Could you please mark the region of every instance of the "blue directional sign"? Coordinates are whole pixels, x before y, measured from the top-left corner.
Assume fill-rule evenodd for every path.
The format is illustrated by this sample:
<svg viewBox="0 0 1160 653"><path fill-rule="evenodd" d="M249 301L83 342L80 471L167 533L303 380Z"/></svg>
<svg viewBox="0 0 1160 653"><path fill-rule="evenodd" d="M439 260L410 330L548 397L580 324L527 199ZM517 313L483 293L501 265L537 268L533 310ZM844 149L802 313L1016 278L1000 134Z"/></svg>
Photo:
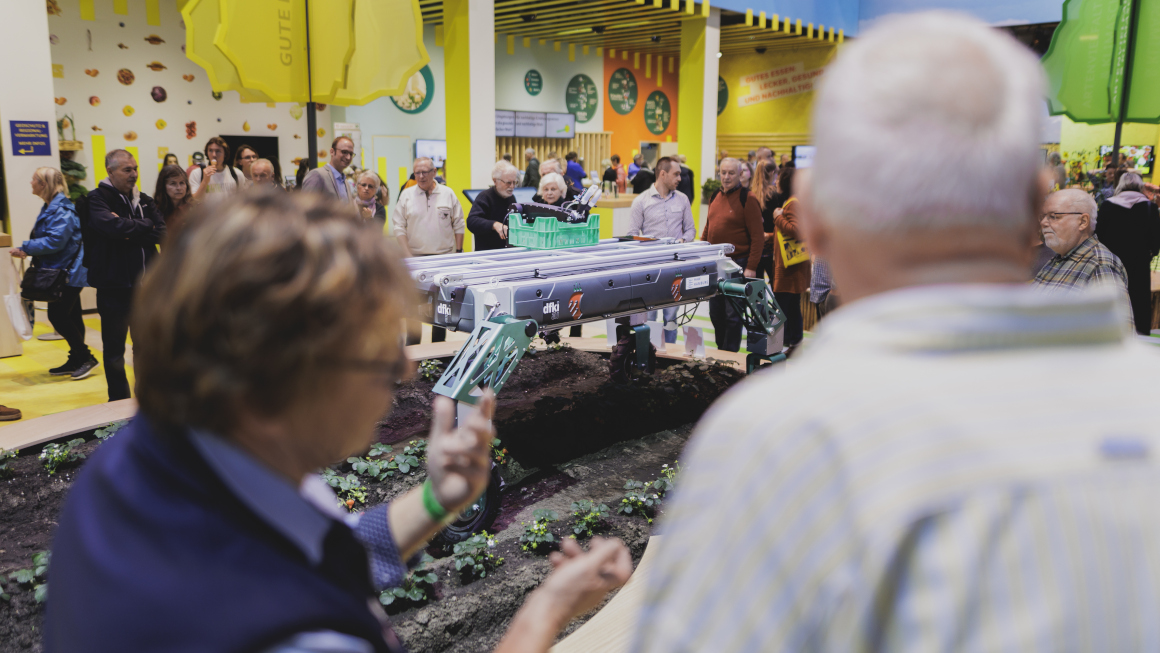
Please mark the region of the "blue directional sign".
<svg viewBox="0 0 1160 653"><path fill-rule="evenodd" d="M16 156L51 156L51 148L48 121L23 121L11 120L10 124L12 147L12 153Z"/></svg>

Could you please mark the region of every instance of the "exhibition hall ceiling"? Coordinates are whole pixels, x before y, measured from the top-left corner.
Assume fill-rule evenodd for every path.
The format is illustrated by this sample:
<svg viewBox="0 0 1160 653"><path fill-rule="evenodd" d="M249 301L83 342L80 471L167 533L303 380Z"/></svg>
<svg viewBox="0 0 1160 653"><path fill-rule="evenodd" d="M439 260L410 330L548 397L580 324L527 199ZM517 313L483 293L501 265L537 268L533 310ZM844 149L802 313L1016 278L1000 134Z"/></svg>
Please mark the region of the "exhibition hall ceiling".
<svg viewBox="0 0 1160 653"><path fill-rule="evenodd" d="M672 0L663 0L659 6L652 0L640 4L635 0L496 0L495 5L495 29L499 39L508 36L593 47L613 48L665 56L678 56L680 49L680 30L682 21L700 18L701 4L694 4L694 14L688 14L686 0L680 0L674 10ZM762 21L760 15L747 17L744 13L721 10L721 53L738 54L766 50L800 47L822 42L817 31L810 38L808 25L800 25L801 34L787 33L785 20L789 18L791 31L795 32L800 28L794 16L779 16L775 27L772 14ZM443 0L420 0L425 24L443 23Z"/></svg>

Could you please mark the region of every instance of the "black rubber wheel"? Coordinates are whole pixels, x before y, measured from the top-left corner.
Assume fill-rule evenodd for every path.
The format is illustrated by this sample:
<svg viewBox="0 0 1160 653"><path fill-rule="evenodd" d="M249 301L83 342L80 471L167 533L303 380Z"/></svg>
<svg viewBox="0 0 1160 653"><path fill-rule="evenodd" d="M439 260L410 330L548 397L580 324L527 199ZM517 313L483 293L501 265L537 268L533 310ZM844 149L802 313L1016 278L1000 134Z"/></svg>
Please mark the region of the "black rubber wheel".
<svg viewBox="0 0 1160 653"><path fill-rule="evenodd" d="M437 534L432 540L432 544L440 545L449 547L467 539L473 535L489 528L494 523L499 511L501 499L501 493L504 483L497 466L493 463L491 469L491 477L486 491L474 502L460 514L459 518Z"/></svg>

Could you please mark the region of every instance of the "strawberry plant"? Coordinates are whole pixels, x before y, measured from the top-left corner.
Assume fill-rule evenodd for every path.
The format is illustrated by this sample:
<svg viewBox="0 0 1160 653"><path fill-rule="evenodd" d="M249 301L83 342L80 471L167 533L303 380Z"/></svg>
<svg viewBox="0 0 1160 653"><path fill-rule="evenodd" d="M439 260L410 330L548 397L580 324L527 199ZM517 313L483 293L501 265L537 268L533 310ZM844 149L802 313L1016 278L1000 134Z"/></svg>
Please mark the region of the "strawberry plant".
<svg viewBox="0 0 1160 653"><path fill-rule="evenodd" d="M580 536L592 536L597 529L601 527L610 510L608 506L602 503L597 505L589 499L577 502L573 502L571 507L574 520L572 524L573 538Z"/></svg>
<svg viewBox="0 0 1160 653"><path fill-rule="evenodd" d="M0 601L10 601L11 597L7 592L7 586L9 583L4 576L0 576Z"/></svg>
<svg viewBox="0 0 1160 653"><path fill-rule="evenodd" d="M423 553L419 563L405 578L401 586L387 589L381 592L379 598L381 604L387 606L397 603L408 602L415 604L421 604L433 598L434 586L438 579L437 574L429 568L434 560L429 554Z"/></svg>
<svg viewBox="0 0 1160 653"><path fill-rule="evenodd" d="M493 551L496 545L496 538L485 531L481 532L453 545L453 558L456 570L462 572L466 570L473 576L480 578L486 577L489 570L492 571L503 564L504 559L495 555Z"/></svg>
<svg viewBox="0 0 1160 653"><path fill-rule="evenodd" d="M380 482L397 474L412 474L425 458L427 444L425 440L409 441L400 454L389 455L392 451L391 446L378 443L372 446L366 457L351 457L346 459L356 474L368 477Z"/></svg>
<svg viewBox="0 0 1160 653"><path fill-rule="evenodd" d="M85 455L76 450L79 446L84 444L84 438L76 438L64 444L52 443L45 445L40 454L39 458L50 475L55 473L60 466L70 464L84 459Z"/></svg>
<svg viewBox="0 0 1160 653"><path fill-rule="evenodd" d="M367 489L355 474L342 475L327 467L322 474L322 478L335 490L339 500L339 505L353 511L356 504L365 504L367 496Z"/></svg>
<svg viewBox="0 0 1160 653"><path fill-rule="evenodd" d="M442 362L436 359L426 359L421 362L418 367L418 374L422 379L433 382L438 380L442 376L444 366Z"/></svg>
<svg viewBox="0 0 1160 653"><path fill-rule="evenodd" d="M622 499L617 513L629 515L635 513L644 516L650 524L666 493L672 489L673 484L666 476L648 483L633 480L627 481L623 489L628 490Z"/></svg>
<svg viewBox="0 0 1160 653"><path fill-rule="evenodd" d="M523 551L531 550L541 552L546 552L558 541L550 529L550 523L560 520L558 514L554 511L543 509L534 511L532 523L520 522L524 527L524 532L519 539ZM541 550L540 545L545 545Z"/></svg>
<svg viewBox="0 0 1160 653"><path fill-rule="evenodd" d="M506 448L501 448L501 440L498 438L494 438L491 443L492 458L497 465L505 465L508 461L507 457L508 451Z"/></svg>
<svg viewBox="0 0 1160 653"><path fill-rule="evenodd" d="M128 424L128 420L121 420L109 424L95 431L94 436L102 442L111 437Z"/></svg>
<svg viewBox="0 0 1160 653"><path fill-rule="evenodd" d="M34 598L37 603L42 603L47 599L48 591L48 571L51 555L50 551L42 551L33 555L32 560L32 568L16 570L8 574L9 585L14 584L34 591ZM5 601L9 597L5 594Z"/></svg>
<svg viewBox="0 0 1160 653"><path fill-rule="evenodd" d="M4 478L12 473L12 471L9 467L9 460L16 457L20 450L7 450L3 448L0 448L0 478Z"/></svg>

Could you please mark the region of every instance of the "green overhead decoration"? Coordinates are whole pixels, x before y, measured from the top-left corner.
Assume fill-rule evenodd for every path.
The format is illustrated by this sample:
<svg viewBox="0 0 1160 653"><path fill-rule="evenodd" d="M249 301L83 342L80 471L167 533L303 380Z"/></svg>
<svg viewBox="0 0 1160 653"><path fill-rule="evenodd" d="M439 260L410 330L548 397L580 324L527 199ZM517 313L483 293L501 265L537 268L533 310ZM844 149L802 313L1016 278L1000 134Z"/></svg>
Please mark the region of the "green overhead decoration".
<svg viewBox="0 0 1160 653"><path fill-rule="evenodd" d="M1160 0L1066 0L1063 7L1063 18L1042 61L1049 79L1049 107L1052 115L1065 114L1073 121L1093 124L1112 122L1160 123L1160 51Z"/></svg>

